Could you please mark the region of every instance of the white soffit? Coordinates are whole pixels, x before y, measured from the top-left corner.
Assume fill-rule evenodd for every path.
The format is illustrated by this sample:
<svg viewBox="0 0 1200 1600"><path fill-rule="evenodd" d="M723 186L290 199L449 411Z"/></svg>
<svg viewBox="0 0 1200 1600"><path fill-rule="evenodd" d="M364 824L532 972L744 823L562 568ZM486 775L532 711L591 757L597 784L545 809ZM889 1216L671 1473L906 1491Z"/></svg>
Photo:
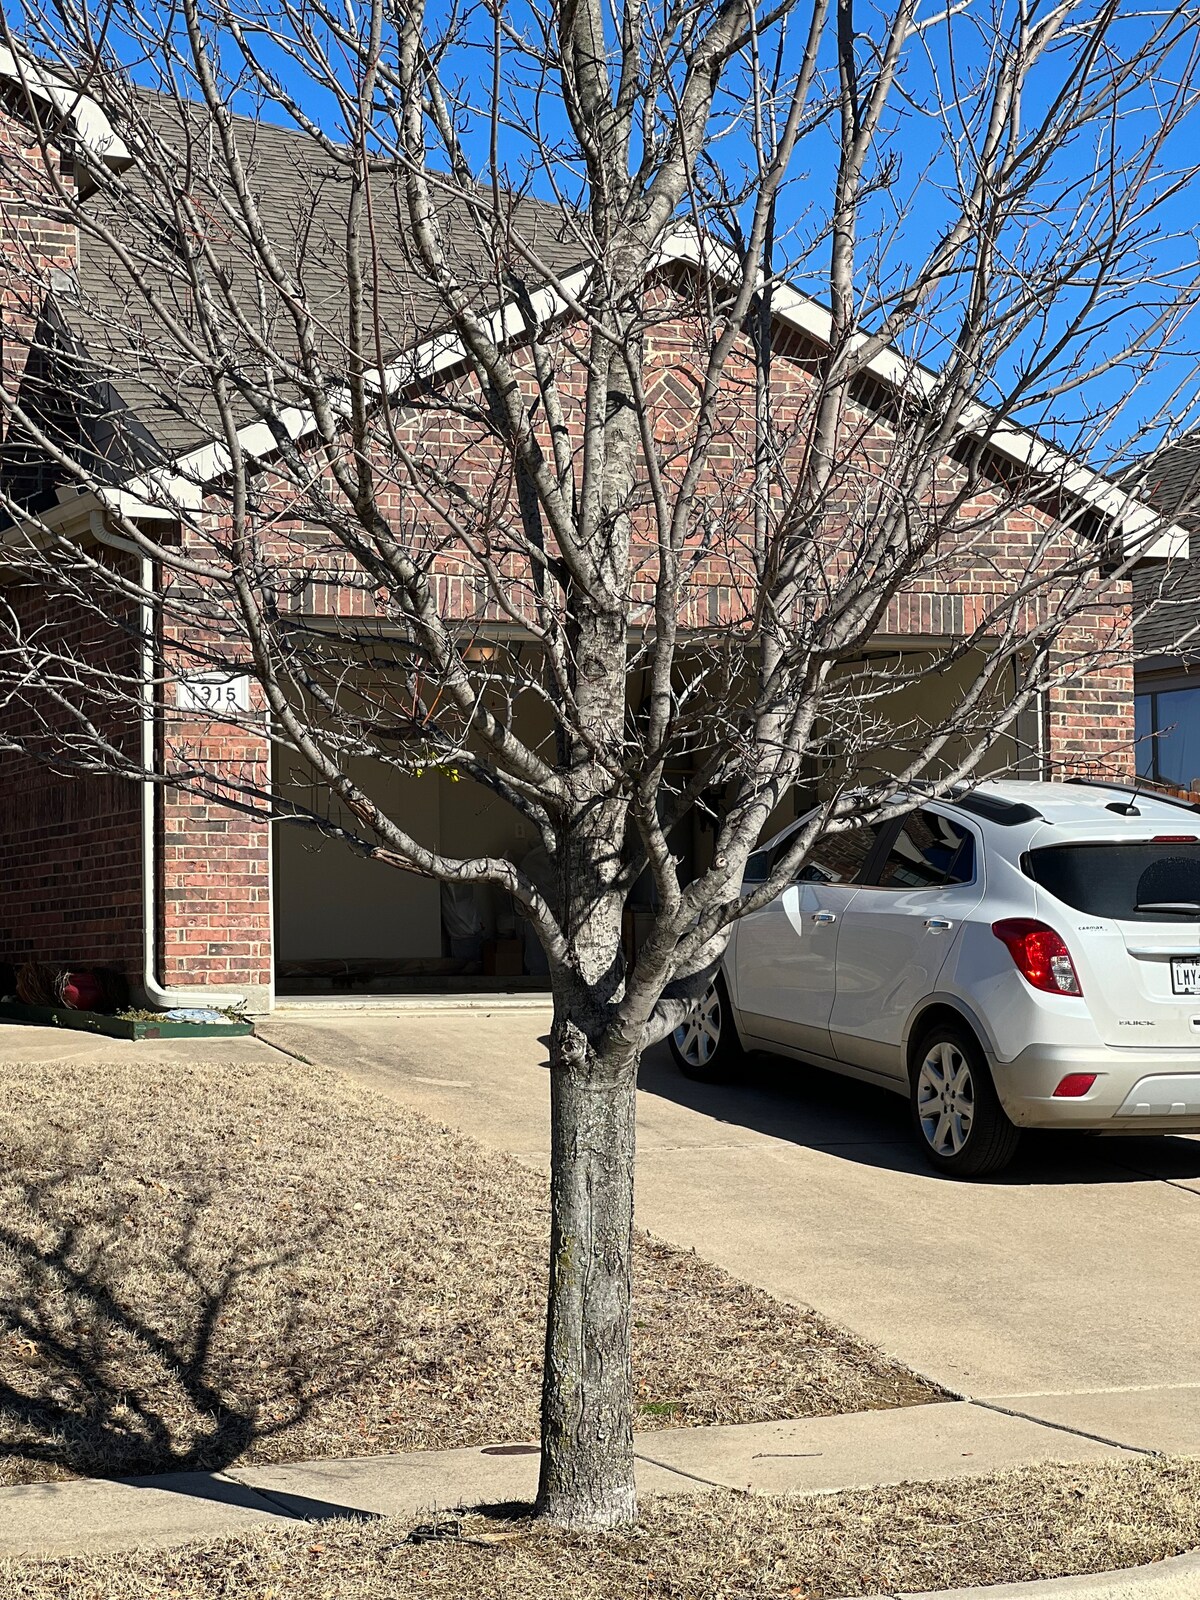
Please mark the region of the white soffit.
<svg viewBox="0 0 1200 1600"><path fill-rule="evenodd" d="M23 52L19 57L7 46L0 44L0 81L14 84L28 97L50 107L72 131L84 154L99 163L115 170L123 170L132 164L132 154L97 103L85 94L73 88Z"/></svg>

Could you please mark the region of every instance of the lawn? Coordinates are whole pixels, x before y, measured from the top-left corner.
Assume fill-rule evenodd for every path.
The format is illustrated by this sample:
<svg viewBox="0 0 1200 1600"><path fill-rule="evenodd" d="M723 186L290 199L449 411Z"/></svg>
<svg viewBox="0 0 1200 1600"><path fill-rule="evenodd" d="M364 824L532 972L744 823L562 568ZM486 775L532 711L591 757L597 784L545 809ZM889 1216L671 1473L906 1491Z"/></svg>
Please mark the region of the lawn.
<svg viewBox="0 0 1200 1600"><path fill-rule="evenodd" d="M726 1492L651 1501L636 1531L608 1536L560 1535L517 1520L507 1522L475 1516L421 1528L391 1519L260 1532L170 1551L0 1563L0 1591L26 1600L259 1600L598 1600L627 1596L648 1600L807 1600L1051 1577L1151 1562L1200 1544L1200 1463L1147 1462L1036 1468L998 1475L797 1499L745 1497Z"/></svg>
<svg viewBox="0 0 1200 1600"><path fill-rule="evenodd" d="M4 1066L0 1113L0 1484L78 1475L116 1475L475 1444L536 1436L547 1229L545 1182L532 1172L327 1071L280 1057L279 1065L165 1065L139 1060ZM689 1254L641 1237L636 1257L636 1373L641 1427L773 1419L918 1403L940 1393L812 1312L785 1306Z"/></svg>

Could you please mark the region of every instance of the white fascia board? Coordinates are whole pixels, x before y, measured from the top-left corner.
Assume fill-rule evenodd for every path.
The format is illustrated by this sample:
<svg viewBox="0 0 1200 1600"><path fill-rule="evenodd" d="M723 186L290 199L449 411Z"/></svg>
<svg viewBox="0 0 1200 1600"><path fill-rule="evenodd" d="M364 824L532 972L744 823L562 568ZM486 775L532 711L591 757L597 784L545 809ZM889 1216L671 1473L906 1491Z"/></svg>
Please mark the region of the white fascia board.
<svg viewBox="0 0 1200 1600"><path fill-rule="evenodd" d="M27 520L4 536L8 539L36 536L38 532L71 535L78 528L86 530L89 517L97 511L113 511L131 520L160 522L176 520L174 514L162 507L149 504L130 494L127 490L97 485L93 489L61 495L57 503L29 516Z"/></svg>
<svg viewBox="0 0 1200 1600"><path fill-rule="evenodd" d="M72 538L86 534L90 516L100 509L100 503L95 493L89 491L70 497L31 515L20 523L15 523L0 534L0 563L4 548L25 548L31 544L41 549L52 536Z"/></svg>
<svg viewBox="0 0 1200 1600"><path fill-rule="evenodd" d="M176 511L194 512L202 509L207 486L230 470L232 457L228 444L222 441L198 447L165 467L156 469L128 482L126 489L140 503L159 507L162 515L173 515ZM279 414L275 428L264 422L251 423L238 431L238 444L243 453L253 458L268 457L279 448L279 431L285 432L292 441L299 438L316 426L311 414L296 407L289 407Z"/></svg>
<svg viewBox="0 0 1200 1600"><path fill-rule="evenodd" d="M1186 558L1190 552L1188 530L1164 521L1161 514L1102 475L1073 461L1057 448L978 404L965 409L962 426L1003 456L1058 484L1064 492L1113 520L1120 529L1127 555L1142 559L1154 557ZM809 297L785 284L773 292L772 307L781 320L818 342L828 345L832 330L832 314ZM937 380L934 374L890 348L880 352L865 364L864 370L890 388L928 395L935 391ZM868 336L860 335L857 342L865 344Z"/></svg>
<svg viewBox="0 0 1200 1600"><path fill-rule="evenodd" d="M175 461L172 466L131 481L129 491L142 500L162 502L192 511L202 508L205 487L229 469L232 455L224 442L202 446ZM396 394L417 381L428 381L464 363L469 357L460 336L442 332L423 342L381 372L374 368L364 376L366 387L380 394ZM312 410L292 406L281 412L274 426L263 421L248 424L238 431L238 445L246 457L268 459L279 447L278 433L281 428L294 443L317 432L317 422ZM550 286L530 296L536 326L554 319L568 310L573 297L583 288L588 274L583 269L563 279L563 292ZM526 331L526 319L520 308L510 303L482 318L490 340L499 346L510 342ZM344 388L330 395L329 408L336 416L347 417L350 411L349 391Z"/></svg>
<svg viewBox="0 0 1200 1600"><path fill-rule="evenodd" d="M173 521L178 519L180 509L157 504L143 498L127 488L100 486L95 493L100 506L130 520L143 521Z"/></svg>
<svg viewBox="0 0 1200 1600"><path fill-rule="evenodd" d="M51 106L71 130L84 154L115 171L124 170L132 164L133 155L96 102L60 79L22 51L20 59L7 47L0 44L0 80L17 84L25 94Z"/></svg>
<svg viewBox="0 0 1200 1600"><path fill-rule="evenodd" d="M70 536L75 532L77 522L80 531L86 530L88 515L97 509L97 501L93 493L86 493L32 515L22 522L13 524L0 535L0 551L7 547L24 547L31 543L40 546L48 535L55 534Z"/></svg>
<svg viewBox="0 0 1200 1600"><path fill-rule="evenodd" d="M87 489L70 486L60 487L57 492L57 505L42 513L39 520L49 526L57 527L64 518L68 520L79 512L107 509L135 519L160 521L173 519L174 512L159 504L153 504L141 498L128 487L97 484Z"/></svg>
<svg viewBox="0 0 1200 1600"><path fill-rule="evenodd" d="M1141 559L1157 558L1186 559L1189 554L1189 533L1184 527L1166 521L1158 511L1112 481L1079 465L1047 442L1001 421L977 407L978 414L968 420L968 426L1000 453L1059 484L1064 492L1110 518L1120 531L1126 554Z"/></svg>
<svg viewBox="0 0 1200 1600"><path fill-rule="evenodd" d="M966 409L962 425L1001 455L1059 484L1065 492L1114 521L1120 529L1126 553L1142 559L1154 557L1186 558L1190 552L1187 529L1165 522L1159 513L1100 474L1077 463L1045 441L978 405ZM454 334L434 335L383 371L367 374L368 385L394 394L412 382L431 379L463 363L468 358L462 340ZM729 278L741 267L736 251L684 224L665 236L649 269L677 261ZM171 477L158 479L177 503L197 510L203 499L203 487L229 467L229 453L226 447L211 444L175 462ZM785 283L774 288L771 308L783 323L827 346L832 332L832 314L809 296ZM883 349L863 369L890 388L931 394L936 388L936 376L890 347ZM562 290L549 285L530 296L536 325L562 316L586 284L590 269L582 268L562 279ZM519 307L510 303L482 319L493 342L501 346L526 332L526 319ZM238 440L247 454L267 457L277 447L273 432L264 422L241 429ZM292 408L279 418L294 441L316 430L312 413ZM130 486L137 494L152 495L157 475ZM345 413L349 397L343 392L331 398L331 410Z"/></svg>

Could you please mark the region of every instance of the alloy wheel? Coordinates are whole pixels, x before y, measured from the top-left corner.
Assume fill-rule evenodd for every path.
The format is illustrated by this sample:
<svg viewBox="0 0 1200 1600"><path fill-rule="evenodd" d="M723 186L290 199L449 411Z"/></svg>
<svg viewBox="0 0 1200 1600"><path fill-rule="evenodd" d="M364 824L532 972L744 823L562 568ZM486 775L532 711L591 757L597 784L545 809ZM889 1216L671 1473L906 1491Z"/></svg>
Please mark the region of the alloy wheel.
<svg viewBox="0 0 1200 1600"><path fill-rule="evenodd" d="M961 1049L949 1040L932 1044L919 1069L917 1084L917 1114L923 1134L930 1148L940 1157L958 1156L969 1138L975 1114L975 1087L970 1067Z"/></svg>
<svg viewBox="0 0 1200 1600"><path fill-rule="evenodd" d="M708 1064L719 1045L722 1019L721 1002L714 984L709 989L683 1024L674 1031L673 1040L676 1050L689 1067L700 1068Z"/></svg>

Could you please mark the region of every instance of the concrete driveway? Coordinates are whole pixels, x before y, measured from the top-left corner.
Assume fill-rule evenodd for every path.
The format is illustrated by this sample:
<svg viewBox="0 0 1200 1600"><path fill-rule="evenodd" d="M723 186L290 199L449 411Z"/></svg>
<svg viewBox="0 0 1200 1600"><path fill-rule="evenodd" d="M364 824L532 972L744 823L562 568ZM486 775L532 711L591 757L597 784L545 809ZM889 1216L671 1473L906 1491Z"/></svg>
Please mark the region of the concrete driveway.
<svg viewBox="0 0 1200 1600"><path fill-rule="evenodd" d="M661 1047L643 1063L639 1111L638 1218L642 1226L787 1299L808 1303L954 1391L1078 1431L1142 1448L1200 1452L1200 1140L1184 1139L1102 1141L1051 1135L1031 1136L1018 1164L998 1180L967 1185L940 1179L925 1167L909 1141L904 1103L891 1095L799 1065L756 1056L737 1087L707 1088L682 1079ZM414 1012L278 1015L259 1031L277 1046L338 1068L370 1086L536 1165L545 1165L547 1145L546 1011Z"/></svg>

